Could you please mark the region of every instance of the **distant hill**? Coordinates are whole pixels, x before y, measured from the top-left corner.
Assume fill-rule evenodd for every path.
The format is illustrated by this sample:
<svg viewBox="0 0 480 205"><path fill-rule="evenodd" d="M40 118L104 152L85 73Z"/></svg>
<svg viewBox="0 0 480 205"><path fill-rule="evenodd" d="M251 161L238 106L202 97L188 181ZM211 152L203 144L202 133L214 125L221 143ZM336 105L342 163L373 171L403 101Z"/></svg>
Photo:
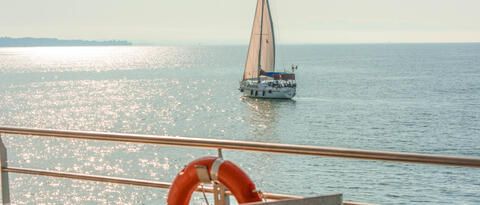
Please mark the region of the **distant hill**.
<svg viewBox="0 0 480 205"><path fill-rule="evenodd" d="M84 40L64 40L53 38L32 38L30 37L20 38L0 37L0 47L18 47L41 46L118 46L133 45L130 42L121 40L98 41Z"/></svg>

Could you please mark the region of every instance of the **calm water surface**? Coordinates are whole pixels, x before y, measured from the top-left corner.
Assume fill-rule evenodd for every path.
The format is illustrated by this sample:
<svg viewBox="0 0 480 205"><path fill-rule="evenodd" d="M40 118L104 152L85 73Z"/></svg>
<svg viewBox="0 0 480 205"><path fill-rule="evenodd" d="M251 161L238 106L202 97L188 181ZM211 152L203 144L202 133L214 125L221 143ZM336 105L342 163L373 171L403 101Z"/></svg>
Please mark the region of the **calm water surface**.
<svg viewBox="0 0 480 205"><path fill-rule="evenodd" d="M246 51L245 46L215 47L69 47L45 48L0 48L0 124L27 127L118 132L269 142L439 154L480 156L480 44L367 44L351 45L279 46L278 69L288 68L291 63L299 64L297 96L292 100L258 100L241 98L237 87L242 74ZM225 151L224 156L244 168L262 191L310 196L341 192L347 200L387 204L480 204L480 173L479 169L303 156ZM184 165L198 157L216 153L210 150L131 144L6 135L2 137L8 149L9 165L23 167L164 181L169 182ZM165 190L24 175L10 174L12 202L19 204L47 203L70 204L165 204ZM201 195L194 195L194 204L204 204Z"/></svg>

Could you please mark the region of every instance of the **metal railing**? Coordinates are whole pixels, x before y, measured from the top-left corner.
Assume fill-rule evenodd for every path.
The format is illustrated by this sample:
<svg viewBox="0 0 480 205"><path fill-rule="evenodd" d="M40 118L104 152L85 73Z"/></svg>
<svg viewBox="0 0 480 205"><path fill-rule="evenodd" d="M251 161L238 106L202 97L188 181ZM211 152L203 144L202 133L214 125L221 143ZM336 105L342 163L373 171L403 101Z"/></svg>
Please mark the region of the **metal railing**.
<svg viewBox="0 0 480 205"><path fill-rule="evenodd" d="M321 156L332 157L352 158L370 160L380 160L400 162L421 163L442 165L461 166L480 168L480 158L457 156L450 156L410 153L379 151L375 151L329 147L268 143L225 140L163 136L95 132L42 129L31 128L9 127L0 127L0 134L29 135L62 138L121 142L140 143L175 146L184 146L200 148L206 148L277 153ZM172 184L165 182L161 182L113 177L81 174L13 167L9 167L6 162L6 150L0 138L1 175L2 191L2 198L4 203L10 202L8 186L8 172L56 177L104 182L159 188L169 188ZM268 199L272 199L277 200L302 198L299 196L265 193L264 196ZM361 203L348 201L343 204L348 204L352 205ZM212 188L206 188L206 192L213 192Z"/></svg>

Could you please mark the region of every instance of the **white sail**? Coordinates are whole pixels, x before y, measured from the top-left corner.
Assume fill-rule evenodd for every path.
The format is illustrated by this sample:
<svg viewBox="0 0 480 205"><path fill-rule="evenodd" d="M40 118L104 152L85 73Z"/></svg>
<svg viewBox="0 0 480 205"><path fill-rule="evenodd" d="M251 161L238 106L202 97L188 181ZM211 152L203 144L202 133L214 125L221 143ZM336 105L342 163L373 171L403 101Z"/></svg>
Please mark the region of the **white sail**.
<svg viewBox="0 0 480 205"><path fill-rule="evenodd" d="M256 10L251 36L243 78L244 80L247 79L258 78L260 69L264 71L274 71L275 67L275 43L273 25L268 0L258 0Z"/></svg>

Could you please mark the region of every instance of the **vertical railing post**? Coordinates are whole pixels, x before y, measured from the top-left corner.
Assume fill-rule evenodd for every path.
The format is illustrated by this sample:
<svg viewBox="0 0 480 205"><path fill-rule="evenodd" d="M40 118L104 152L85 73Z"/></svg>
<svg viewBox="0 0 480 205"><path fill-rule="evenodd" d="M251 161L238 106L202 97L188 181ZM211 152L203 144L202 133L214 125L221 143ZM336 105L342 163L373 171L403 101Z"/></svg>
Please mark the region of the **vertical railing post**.
<svg viewBox="0 0 480 205"><path fill-rule="evenodd" d="M8 172L2 171L4 170L2 169L7 167L7 151L5 146L2 140L2 135L0 132L0 157L1 165L0 172L1 176L0 178L2 197L2 204L10 204L10 200L9 183L9 179Z"/></svg>
<svg viewBox="0 0 480 205"><path fill-rule="evenodd" d="M220 184L221 183L214 182L213 187L214 205L230 205L230 202L229 197L226 193L227 189L224 185Z"/></svg>
<svg viewBox="0 0 480 205"><path fill-rule="evenodd" d="M217 182L213 182L213 191L214 201L214 205L230 205L230 202L229 195L226 194L227 188L222 184ZM218 157L223 159L223 156L222 149L217 149Z"/></svg>

